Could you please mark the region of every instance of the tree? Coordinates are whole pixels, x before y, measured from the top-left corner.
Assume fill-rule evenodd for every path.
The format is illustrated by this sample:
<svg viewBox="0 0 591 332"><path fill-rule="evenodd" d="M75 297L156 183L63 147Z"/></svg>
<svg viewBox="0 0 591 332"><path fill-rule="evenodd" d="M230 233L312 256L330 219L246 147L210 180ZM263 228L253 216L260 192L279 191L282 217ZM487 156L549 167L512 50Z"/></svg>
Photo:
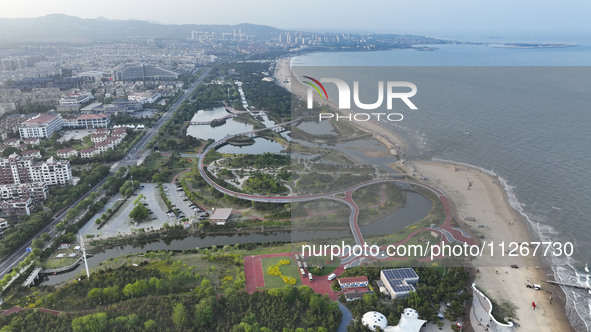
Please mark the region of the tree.
<svg viewBox="0 0 591 332"><path fill-rule="evenodd" d="M88 292L87 297L90 300L95 303L99 303L102 301L103 297L103 289L101 288L93 288Z"/></svg>
<svg viewBox="0 0 591 332"><path fill-rule="evenodd" d="M194 327L206 327L213 323L214 319L214 309L212 301L211 302L209 298L201 300L198 304L195 305Z"/></svg>
<svg viewBox="0 0 591 332"><path fill-rule="evenodd" d="M163 280L156 277L151 277L148 283L150 290L154 291L158 293L162 292L164 289L164 285Z"/></svg>
<svg viewBox="0 0 591 332"><path fill-rule="evenodd" d="M138 280L132 284L131 283L126 285L123 290L123 294L128 297L140 296L144 296L148 293L149 289L148 283L144 280Z"/></svg>
<svg viewBox="0 0 591 332"><path fill-rule="evenodd" d="M113 303L111 302L116 302L121 296L121 291L120 291L118 286L114 284L114 286L104 288L103 291L103 298L107 301Z"/></svg>
<svg viewBox="0 0 591 332"><path fill-rule="evenodd" d="M42 248L44 244L44 241L40 238L34 238L32 242L32 248Z"/></svg>
<svg viewBox="0 0 591 332"><path fill-rule="evenodd" d="M75 318L72 322L72 328L74 332L87 332L85 331L94 332L108 331L108 318L106 313L95 313L97 314L92 314L81 317Z"/></svg>
<svg viewBox="0 0 591 332"><path fill-rule="evenodd" d="M41 234L41 240L42 238L44 242L45 240L46 242L50 240L51 239L51 235L49 233L45 232Z"/></svg>
<svg viewBox="0 0 591 332"><path fill-rule="evenodd" d="M173 322L178 329L183 329L186 325L188 321L187 314L185 306L181 303L176 303L173 308L173 313L172 318Z"/></svg>
<svg viewBox="0 0 591 332"><path fill-rule="evenodd" d="M146 331L156 331L157 329L157 324L154 320L150 319L144 323L144 327Z"/></svg>
<svg viewBox="0 0 591 332"><path fill-rule="evenodd" d="M136 204L136 205L129 214L129 217L133 219L135 222L139 222L143 221L147 219L149 215L149 210L142 204Z"/></svg>

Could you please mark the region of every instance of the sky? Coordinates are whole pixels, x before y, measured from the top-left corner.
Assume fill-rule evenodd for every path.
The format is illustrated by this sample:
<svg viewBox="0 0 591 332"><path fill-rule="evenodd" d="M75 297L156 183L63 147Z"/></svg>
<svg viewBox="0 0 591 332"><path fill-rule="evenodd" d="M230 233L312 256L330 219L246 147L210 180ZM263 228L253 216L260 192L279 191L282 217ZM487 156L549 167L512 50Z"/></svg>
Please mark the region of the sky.
<svg viewBox="0 0 591 332"><path fill-rule="evenodd" d="M505 36L509 34L524 36L533 35L589 34L591 30L591 2L586 0L559 1L539 0L388 0L313 0L168 0L164 1L146 0L0 0L0 17L11 18L36 17L56 13L65 14L86 18L104 17L110 19L135 19L170 24L227 24L248 23L263 24L285 29L302 29L323 32L344 31L359 32L364 31L421 34L440 37L447 36L474 35Z"/></svg>

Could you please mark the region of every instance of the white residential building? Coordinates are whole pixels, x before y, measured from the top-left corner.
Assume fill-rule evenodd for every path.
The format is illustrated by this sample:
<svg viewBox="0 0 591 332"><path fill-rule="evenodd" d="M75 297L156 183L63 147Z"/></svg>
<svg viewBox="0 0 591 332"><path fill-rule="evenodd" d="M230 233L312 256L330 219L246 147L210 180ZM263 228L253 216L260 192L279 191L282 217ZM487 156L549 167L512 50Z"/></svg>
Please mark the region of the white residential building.
<svg viewBox="0 0 591 332"><path fill-rule="evenodd" d="M100 152L101 153L114 149L114 145L113 142L108 141L104 141L94 145L94 147L98 149Z"/></svg>
<svg viewBox="0 0 591 332"><path fill-rule="evenodd" d="M91 142L95 144L105 141L108 137L107 133L95 133L90 136Z"/></svg>
<svg viewBox="0 0 591 332"><path fill-rule="evenodd" d="M33 146L39 145L40 143L40 141L38 137L31 137L23 140L25 144Z"/></svg>
<svg viewBox="0 0 591 332"><path fill-rule="evenodd" d="M0 204L0 214L5 216L10 215L30 215L33 207L33 199L31 197L27 198L19 199L3 201Z"/></svg>
<svg viewBox="0 0 591 332"><path fill-rule="evenodd" d="M29 171L30 175L29 176L32 182L45 182L49 185L68 185L72 184L72 175L69 161L60 160L56 160L51 156L47 161L33 164Z"/></svg>
<svg viewBox="0 0 591 332"><path fill-rule="evenodd" d="M11 139L7 139L3 141L2 140L2 144L16 148L19 148L21 144L19 139L17 138L9 138Z"/></svg>
<svg viewBox="0 0 591 332"><path fill-rule="evenodd" d="M68 159L69 158L78 156L78 152L75 149L71 148L64 148L66 149L61 149L57 151L57 156L60 158Z"/></svg>
<svg viewBox="0 0 591 332"><path fill-rule="evenodd" d="M48 196L48 185L44 182L40 182L36 183L16 184L0 185L0 198L3 200L9 200L19 198L26 198L31 197L34 201L38 202L42 202L46 200Z"/></svg>
<svg viewBox="0 0 591 332"><path fill-rule="evenodd" d="M91 148L87 148L80 151L80 157L83 158L92 158L92 157L100 154L100 152L98 148L94 147L89 147Z"/></svg>
<svg viewBox="0 0 591 332"><path fill-rule="evenodd" d="M28 150L20 153L21 156L26 157L38 158L42 158L42 156L40 150Z"/></svg>

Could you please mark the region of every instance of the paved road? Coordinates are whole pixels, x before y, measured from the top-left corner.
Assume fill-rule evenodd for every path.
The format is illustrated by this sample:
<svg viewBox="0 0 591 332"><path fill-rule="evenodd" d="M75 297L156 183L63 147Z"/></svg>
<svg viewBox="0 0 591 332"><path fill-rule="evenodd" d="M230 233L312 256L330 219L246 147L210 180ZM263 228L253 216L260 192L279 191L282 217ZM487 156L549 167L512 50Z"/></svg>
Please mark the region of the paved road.
<svg viewBox="0 0 591 332"><path fill-rule="evenodd" d="M135 165L140 159L145 158L147 152L144 151L147 144L184 101L192 94L194 90L210 72L211 68L208 68L187 90L161 117L155 124L131 149L122 161L115 163L111 170L111 175L106 177L85 194L68 207L73 207L103 184L107 178L116 172L120 167L124 166ZM62 221L68 209L65 209L64 212L58 215L41 230L11 254L5 258L0 263L0 279L13 267L23 260L28 254L25 248L31 247L33 239L39 237L42 233L47 232L54 237L56 236L55 225Z"/></svg>
<svg viewBox="0 0 591 332"><path fill-rule="evenodd" d="M43 229L38 232L11 254L2 260L0 264L0 278L2 278L11 268L15 266L23 260L24 260L29 253L26 250L27 248L32 246L32 240L40 236L42 233L47 232L53 237L57 236L57 232L54 227L54 226L61 222L69 209L65 209L62 213L58 215L46 225ZM87 197L90 193L95 191L99 187L106 181L106 178L102 180L89 191L76 200L70 207L77 205L81 201Z"/></svg>
<svg viewBox="0 0 591 332"><path fill-rule="evenodd" d="M342 313L342 317L340 325L337 331L340 332L345 332L347 331L347 327L353 319L352 313L341 303L337 301L338 305L339 305L339 309Z"/></svg>
<svg viewBox="0 0 591 332"><path fill-rule="evenodd" d="M123 160L120 161L117 167L125 166L136 165L138 161L146 157L148 152L144 150L146 146L150 141L158 132L163 125L169 120L172 115L185 100L190 97L195 88L197 87L210 72L211 68L208 68L187 90L160 118L147 132L126 155Z"/></svg>

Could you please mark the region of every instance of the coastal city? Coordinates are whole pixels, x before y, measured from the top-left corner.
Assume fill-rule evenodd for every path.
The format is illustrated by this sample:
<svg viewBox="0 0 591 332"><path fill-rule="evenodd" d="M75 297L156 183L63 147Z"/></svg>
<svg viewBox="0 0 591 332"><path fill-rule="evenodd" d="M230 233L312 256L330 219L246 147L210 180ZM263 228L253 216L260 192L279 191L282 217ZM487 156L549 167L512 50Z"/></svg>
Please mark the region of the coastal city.
<svg viewBox="0 0 591 332"><path fill-rule="evenodd" d="M362 75L343 67L318 66L313 74L305 57L314 54L409 52L418 57L452 47L510 50L557 50L578 48L574 43L486 42L406 34L297 31L252 24L225 25L163 24L133 20L84 19L58 14L29 19L0 19L2 24L20 32L0 38L0 331L407 331L584 331L580 322L565 312L573 299L567 295L591 292L591 286L556 277L549 259L568 259L578 254L575 239L546 241L532 235L531 226L516 207L507 180L491 170L459 162L415 157L417 149L399 127L384 126L379 117L358 120L359 110L341 107L339 79L319 78L354 76L353 100L362 107L358 87L390 73L411 81L412 77L400 69L369 68ZM394 109L409 118L424 108L423 85L397 81L386 89L389 113L396 94ZM472 140L472 127L456 131L459 139ZM411 87L411 93L392 92L392 87ZM376 96L360 95L365 103ZM337 99L331 84L339 86ZM428 141L416 131L421 143Z"/></svg>

